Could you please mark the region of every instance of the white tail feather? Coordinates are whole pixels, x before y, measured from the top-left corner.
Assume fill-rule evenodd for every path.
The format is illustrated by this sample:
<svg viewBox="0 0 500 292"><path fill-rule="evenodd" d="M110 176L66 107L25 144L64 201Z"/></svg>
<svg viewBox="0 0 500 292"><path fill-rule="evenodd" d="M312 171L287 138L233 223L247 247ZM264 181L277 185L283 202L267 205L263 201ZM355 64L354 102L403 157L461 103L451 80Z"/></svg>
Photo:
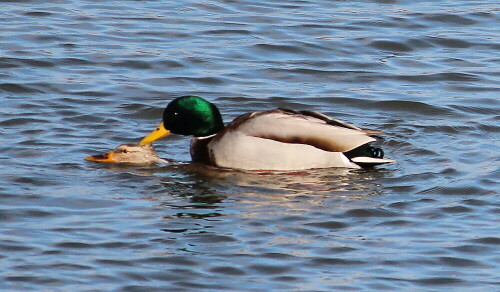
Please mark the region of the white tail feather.
<svg viewBox="0 0 500 292"><path fill-rule="evenodd" d="M363 157L355 157L350 160L355 163L370 164L374 165L390 163L395 163L395 160L385 158L381 158Z"/></svg>

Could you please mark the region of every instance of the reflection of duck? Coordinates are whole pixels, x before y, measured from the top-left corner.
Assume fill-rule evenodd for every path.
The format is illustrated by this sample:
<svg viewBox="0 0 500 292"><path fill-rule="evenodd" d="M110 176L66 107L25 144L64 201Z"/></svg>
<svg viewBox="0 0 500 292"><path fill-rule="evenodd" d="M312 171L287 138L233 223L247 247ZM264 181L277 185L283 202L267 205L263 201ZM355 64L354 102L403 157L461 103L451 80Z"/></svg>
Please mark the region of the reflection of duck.
<svg viewBox="0 0 500 292"><path fill-rule="evenodd" d="M394 160L383 158L383 151L370 145L375 140L372 136L380 134L380 132L365 130L315 112L280 109L248 113L238 117L225 128L219 111L215 105L199 97L193 96L182 96L170 102L163 112L163 119L159 126L141 141L139 145L146 145L171 134L194 135L191 145L191 155L194 161L220 167L253 170L293 170L315 168L342 167L357 168L395 162Z"/></svg>
<svg viewBox="0 0 500 292"><path fill-rule="evenodd" d="M124 144L117 147L111 151L107 153L103 154L90 156L86 157L86 160L89 161L105 163L112 163L135 164L145 164L164 163L168 163L166 160L159 158L151 145Z"/></svg>

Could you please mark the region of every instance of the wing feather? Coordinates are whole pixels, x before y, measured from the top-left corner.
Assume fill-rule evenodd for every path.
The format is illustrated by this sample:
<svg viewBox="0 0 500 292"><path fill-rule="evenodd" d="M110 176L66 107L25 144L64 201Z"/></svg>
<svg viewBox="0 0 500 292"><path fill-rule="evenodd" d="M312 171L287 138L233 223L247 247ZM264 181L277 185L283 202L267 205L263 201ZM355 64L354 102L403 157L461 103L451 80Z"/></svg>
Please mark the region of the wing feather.
<svg viewBox="0 0 500 292"><path fill-rule="evenodd" d="M239 131L249 136L256 137L278 141L283 143L302 144L307 144L326 151L335 152L345 152L367 143L375 141L375 139L371 137L361 129L337 120L332 119L319 113L307 112L296 112L288 110L276 109L277 110L250 113L239 117L229 124L226 131Z"/></svg>

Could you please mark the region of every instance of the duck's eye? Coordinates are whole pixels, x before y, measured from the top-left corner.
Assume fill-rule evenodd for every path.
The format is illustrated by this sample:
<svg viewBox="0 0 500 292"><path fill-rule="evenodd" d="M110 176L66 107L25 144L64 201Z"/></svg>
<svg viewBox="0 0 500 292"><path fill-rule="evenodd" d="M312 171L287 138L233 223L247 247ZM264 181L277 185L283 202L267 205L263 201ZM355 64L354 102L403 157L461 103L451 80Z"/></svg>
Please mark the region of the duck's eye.
<svg viewBox="0 0 500 292"><path fill-rule="evenodd" d="M117 152L120 153L128 153L128 150L126 149L121 149Z"/></svg>

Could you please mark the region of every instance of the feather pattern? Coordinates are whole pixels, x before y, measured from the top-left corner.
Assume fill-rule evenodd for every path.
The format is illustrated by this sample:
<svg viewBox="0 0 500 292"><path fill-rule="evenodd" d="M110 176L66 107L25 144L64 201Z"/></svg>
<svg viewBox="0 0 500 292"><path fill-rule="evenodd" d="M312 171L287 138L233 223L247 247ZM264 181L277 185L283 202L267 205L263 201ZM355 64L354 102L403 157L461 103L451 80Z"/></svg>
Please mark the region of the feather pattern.
<svg viewBox="0 0 500 292"><path fill-rule="evenodd" d="M369 136L360 129L353 126L347 128L345 122L341 126L329 124L325 120L312 116L290 111L285 111L280 109L270 111L254 112L241 116L227 126L225 132L238 131L246 135L256 137L273 140L284 143L301 144L307 144L326 151L335 152L343 152L351 150L361 145L375 141L375 139ZM218 135L220 138L224 135Z"/></svg>
<svg viewBox="0 0 500 292"><path fill-rule="evenodd" d="M213 165L221 167L259 170L257 169L289 170L332 167L340 167L359 168L360 166L345 156L343 152L351 150L359 146L376 141L363 130L359 128L314 112L299 112L282 109L277 109L269 111L254 112L239 116L224 129L213 137L205 138L193 138L192 149L197 148L201 145L206 145L207 149L206 157ZM375 164L387 163L389 161L372 161Z"/></svg>

